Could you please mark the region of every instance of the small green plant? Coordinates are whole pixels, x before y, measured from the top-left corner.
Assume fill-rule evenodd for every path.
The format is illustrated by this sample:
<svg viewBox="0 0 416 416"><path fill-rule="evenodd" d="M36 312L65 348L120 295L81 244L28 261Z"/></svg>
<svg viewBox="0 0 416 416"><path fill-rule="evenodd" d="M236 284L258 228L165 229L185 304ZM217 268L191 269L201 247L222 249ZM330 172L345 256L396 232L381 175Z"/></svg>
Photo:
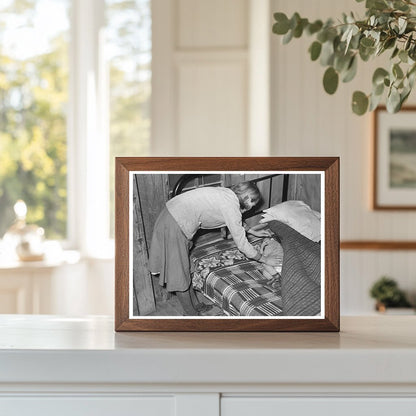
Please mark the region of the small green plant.
<svg viewBox="0 0 416 416"><path fill-rule="evenodd" d="M383 276L378 280L374 283L370 290L370 294L372 298L376 299L378 306L391 307L409 307L411 306L406 297L404 293L398 286L397 282L393 279L386 276Z"/></svg>
<svg viewBox="0 0 416 416"><path fill-rule="evenodd" d="M278 35L282 35L284 44L288 43L294 38L299 38L305 33L315 38L309 49L310 58L313 62L319 60L321 65L326 68L323 79L324 90L329 94L335 94L340 81L349 83L356 75L359 60L366 62L372 58L386 53L390 53L390 64L386 68L380 67L375 70L372 80L372 91L369 95L360 91L354 91L352 98L352 109L355 114L362 115L375 109L379 104L384 94L387 93L386 102L387 109L391 114L399 111L413 89L416 77L416 0L366 0L365 6L366 10L364 18L357 18L353 13L345 14L336 22L330 18L325 22L318 20L312 22L296 13L289 19L284 13L274 13L275 22L273 26L273 32ZM359 4L365 0L356 0Z"/></svg>

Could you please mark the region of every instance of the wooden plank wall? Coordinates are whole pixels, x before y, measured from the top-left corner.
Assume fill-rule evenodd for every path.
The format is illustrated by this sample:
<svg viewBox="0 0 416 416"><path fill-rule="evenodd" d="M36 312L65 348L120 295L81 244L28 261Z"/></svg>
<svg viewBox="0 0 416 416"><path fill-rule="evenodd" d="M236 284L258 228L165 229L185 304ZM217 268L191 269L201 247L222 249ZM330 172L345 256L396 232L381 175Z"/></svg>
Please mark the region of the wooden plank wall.
<svg viewBox="0 0 416 416"><path fill-rule="evenodd" d="M321 184L320 175L308 174L298 174L294 175L290 175L289 179L288 196L288 200L300 200L304 202L310 206L314 210L320 212L321 210Z"/></svg>
<svg viewBox="0 0 416 416"><path fill-rule="evenodd" d="M138 175L135 175L133 185L133 217L133 286L137 303L134 307L133 312L136 312L140 315L146 315L156 310L155 300L152 282L148 268L148 254L143 217L144 210L142 206L140 197L138 181Z"/></svg>
<svg viewBox="0 0 416 416"><path fill-rule="evenodd" d="M153 282L152 278L148 270L148 256L154 225L158 216L164 207L167 200L168 191L167 174L136 174L134 177L133 194L133 202L134 206L133 217L133 281L135 296L134 314L146 315L156 310L156 298L163 298L163 293L157 282Z"/></svg>

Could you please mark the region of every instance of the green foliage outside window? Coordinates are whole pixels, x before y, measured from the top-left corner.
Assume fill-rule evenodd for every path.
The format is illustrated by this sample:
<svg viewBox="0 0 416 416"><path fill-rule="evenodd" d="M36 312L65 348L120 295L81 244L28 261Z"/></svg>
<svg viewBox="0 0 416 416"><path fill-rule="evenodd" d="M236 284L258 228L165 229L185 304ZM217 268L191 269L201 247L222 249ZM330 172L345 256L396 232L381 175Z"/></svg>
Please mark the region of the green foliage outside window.
<svg viewBox="0 0 416 416"><path fill-rule="evenodd" d="M67 130L69 51L69 28L61 28L49 18L44 25L45 29L55 26L56 32L39 54L24 45L17 53L10 46L10 31L18 27L39 29L39 7L49 8L53 6L65 12L68 26L70 0L3 0L0 5L0 239L14 220L13 205L19 199L23 199L28 207L27 221L44 227L47 238L65 239L67 234ZM150 0L106 0L107 51L109 78L110 179L109 200L111 213L110 236L113 232L114 214L114 156L139 156L148 154L150 131L151 59L151 15ZM25 41L16 39L17 47Z"/></svg>
<svg viewBox="0 0 416 416"><path fill-rule="evenodd" d="M119 156L145 156L149 154L151 117L150 112L151 84L151 0L107 0L107 39L109 51L110 79L110 217L110 235L114 237L114 157Z"/></svg>
<svg viewBox="0 0 416 416"><path fill-rule="evenodd" d="M66 178L67 173L66 120L65 112L68 99L68 41L66 32L57 33L50 43L49 48L40 54L32 55L29 48L21 50L20 54L6 49L6 37L10 35L10 22L29 28L34 25L33 20L35 1L17 1L6 2L0 9L0 239L14 219L13 206L18 199L23 199L28 207L27 221L44 227L48 238L66 238L67 201Z"/></svg>

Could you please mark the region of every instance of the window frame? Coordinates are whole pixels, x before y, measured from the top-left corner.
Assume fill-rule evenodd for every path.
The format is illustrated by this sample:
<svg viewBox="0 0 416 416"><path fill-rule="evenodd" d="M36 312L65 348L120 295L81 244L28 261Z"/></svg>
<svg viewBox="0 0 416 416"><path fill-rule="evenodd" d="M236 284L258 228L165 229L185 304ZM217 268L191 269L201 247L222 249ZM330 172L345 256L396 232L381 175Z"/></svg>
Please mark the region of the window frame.
<svg viewBox="0 0 416 416"><path fill-rule="evenodd" d="M69 88L69 105L67 129L68 197L68 215L67 232L68 238L65 246L79 250L83 256L98 258L111 258L114 254L114 241L109 238L109 206L108 199L109 185L108 74L104 51L105 33L105 0L72 0L71 9L70 71Z"/></svg>

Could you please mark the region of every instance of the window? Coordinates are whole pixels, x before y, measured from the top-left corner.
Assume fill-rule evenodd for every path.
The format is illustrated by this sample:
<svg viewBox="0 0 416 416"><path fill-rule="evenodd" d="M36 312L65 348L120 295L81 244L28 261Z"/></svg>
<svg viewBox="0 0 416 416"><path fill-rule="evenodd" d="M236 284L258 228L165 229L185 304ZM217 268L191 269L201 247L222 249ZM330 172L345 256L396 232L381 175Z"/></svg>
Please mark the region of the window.
<svg viewBox="0 0 416 416"><path fill-rule="evenodd" d="M128 155L148 155L150 136L151 56L151 0L3 0L0 9L0 238L14 220L13 206L17 199L24 199L28 206L28 221L44 227L48 239L67 239L72 246L92 255L102 252L99 244L112 238L114 218L114 157Z"/></svg>
<svg viewBox="0 0 416 416"><path fill-rule="evenodd" d="M67 214L67 202L66 109L68 98L68 77L69 15L70 4L68 0L43 0L29 1L5 0L0 7L0 164L0 236L2 236L14 220L13 206L18 199L24 199L28 206L28 222L35 223L45 228L47 238L66 238Z"/></svg>
<svg viewBox="0 0 416 416"><path fill-rule="evenodd" d="M114 157L119 156L141 156L149 154L150 122L151 70L151 7L150 0L106 0L107 55L108 59L110 88L109 92L110 102L110 145L109 149L110 157L110 235L114 237L114 173Z"/></svg>

